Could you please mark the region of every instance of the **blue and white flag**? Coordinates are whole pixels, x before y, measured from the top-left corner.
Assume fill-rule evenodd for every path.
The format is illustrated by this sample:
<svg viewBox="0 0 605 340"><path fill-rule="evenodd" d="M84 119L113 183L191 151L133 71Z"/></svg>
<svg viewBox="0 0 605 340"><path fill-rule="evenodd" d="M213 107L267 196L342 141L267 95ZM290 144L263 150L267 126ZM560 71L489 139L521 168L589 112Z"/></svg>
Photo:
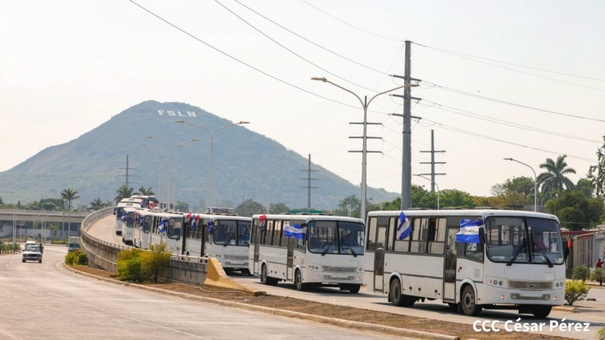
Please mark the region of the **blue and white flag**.
<svg viewBox="0 0 605 340"><path fill-rule="evenodd" d="M208 233L212 233L213 232L213 228L214 224L213 220L209 220L207 224L207 229Z"/></svg>
<svg viewBox="0 0 605 340"><path fill-rule="evenodd" d="M465 219L461 219L460 224L460 231L456 235L456 242L465 243L476 243L476 244L480 243L479 230L480 228L484 228L484 223L482 219L474 220Z"/></svg>
<svg viewBox="0 0 605 340"><path fill-rule="evenodd" d="M302 240L304 239L306 232L306 227L302 227L302 226L298 224L293 224L295 225L287 225L284 227L285 235L288 238L294 238Z"/></svg>
<svg viewBox="0 0 605 340"><path fill-rule="evenodd" d="M411 233L412 230L411 225L409 221L403 211L400 214L399 220L399 224L397 228L397 240L403 240L409 237Z"/></svg>
<svg viewBox="0 0 605 340"><path fill-rule="evenodd" d="M162 219L159 224L159 233L164 233L166 231L166 227L167 221L164 219Z"/></svg>

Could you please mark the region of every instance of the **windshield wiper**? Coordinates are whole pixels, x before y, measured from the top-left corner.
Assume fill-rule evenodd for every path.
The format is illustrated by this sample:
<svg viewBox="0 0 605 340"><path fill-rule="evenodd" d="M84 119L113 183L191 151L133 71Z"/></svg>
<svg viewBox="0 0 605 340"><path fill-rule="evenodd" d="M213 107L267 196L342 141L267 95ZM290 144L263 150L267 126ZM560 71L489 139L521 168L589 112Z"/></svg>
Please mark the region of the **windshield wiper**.
<svg viewBox="0 0 605 340"><path fill-rule="evenodd" d="M519 248L511 259L506 265L509 266L511 266L513 262L514 263L516 259L520 254L522 250L526 248L526 242L527 241L523 240L522 246Z"/></svg>
<svg viewBox="0 0 605 340"><path fill-rule="evenodd" d="M549 267L550 268L554 267L553 266L552 262L550 260L546 255L544 252L544 250L540 250L542 251L536 251L539 253L543 256Z"/></svg>

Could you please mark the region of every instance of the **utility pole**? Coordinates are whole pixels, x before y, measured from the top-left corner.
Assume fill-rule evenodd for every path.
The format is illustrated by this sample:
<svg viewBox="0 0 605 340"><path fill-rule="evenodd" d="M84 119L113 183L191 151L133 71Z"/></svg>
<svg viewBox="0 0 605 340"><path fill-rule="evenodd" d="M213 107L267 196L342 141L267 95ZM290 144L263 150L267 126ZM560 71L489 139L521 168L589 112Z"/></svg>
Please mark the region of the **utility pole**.
<svg viewBox="0 0 605 340"><path fill-rule="evenodd" d="M307 176L306 178L302 178L300 179L307 180L307 186L305 187L300 187L302 188L306 188L307 190L307 199L308 197L307 206L307 210L310 211L311 209L311 189L314 189L319 187L314 187L310 184L312 180L317 180L319 179L312 178L311 174L312 172L316 172L319 170L312 170L311 167L311 156L309 153L308 158L308 166L307 170L300 170L307 172Z"/></svg>
<svg viewBox="0 0 605 340"><path fill-rule="evenodd" d="M418 174L418 176L429 176L430 174L431 186L431 192L435 192L435 175L446 175L446 173L435 173L435 164L444 164L447 162L436 162L435 159L435 153L440 152L438 153L443 153L446 151L442 150L435 150L434 141L434 132L435 131L431 130L431 150L425 151L419 151L422 152L431 153L431 161L429 162L420 162L420 164L430 164L431 166L431 172L427 174L427 173Z"/></svg>
<svg viewBox="0 0 605 340"><path fill-rule="evenodd" d="M402 156L402 172L401 195L401 210L409 209L412 205L411 198L411 120L411 100L420 100L420 98L415 98L411 97L411 86L404 87L404 92L403 96L399 95L392 95L398 97L403 97L404 101L403 112L403 133ZM420 79L411 78L411 41L405 40L405 65L404 84L411 84L411 80L420 81ZM392 75L394 77L403 78L400 76Z"/></svg>

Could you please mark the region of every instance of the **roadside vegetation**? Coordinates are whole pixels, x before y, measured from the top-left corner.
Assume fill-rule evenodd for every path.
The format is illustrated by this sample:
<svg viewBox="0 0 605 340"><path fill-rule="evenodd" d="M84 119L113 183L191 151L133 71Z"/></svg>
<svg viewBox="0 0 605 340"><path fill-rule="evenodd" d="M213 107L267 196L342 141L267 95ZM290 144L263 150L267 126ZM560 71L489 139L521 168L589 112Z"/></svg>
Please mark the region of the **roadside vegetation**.
<svg viewBox="0 0 605 340"><path fill-rule="evenodd" d="M166 250L165 242L160 244L150 246L150 251L146 251L135 248L129 249L118 253L117 270L116 276L121 280L138 283L149 282L158 283L163 273L169 268L171 252Z"/></svg>

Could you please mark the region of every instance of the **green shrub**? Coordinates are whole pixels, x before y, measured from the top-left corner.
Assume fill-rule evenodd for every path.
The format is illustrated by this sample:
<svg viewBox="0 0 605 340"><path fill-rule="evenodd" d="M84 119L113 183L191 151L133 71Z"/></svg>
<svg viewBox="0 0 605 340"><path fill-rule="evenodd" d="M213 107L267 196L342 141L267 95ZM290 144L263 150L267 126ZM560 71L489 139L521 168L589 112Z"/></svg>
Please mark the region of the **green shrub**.
<svg viewBox="0 0 605 340"><path fill-rule="evenodd" d="M565 299L569 305L573 305L573 303L577 301L581 301L585 299L590 289L590 287L586 285L584 281L580 280L566 280L565 295Z"/></svg>
<svg viewBox="0 0 605 340"><path fill-rule="evenodd" d="M150 246L150 251L145 251L134 248L124 251L118 252L117 271L117 276L122 280L137 282L144 282L150 280L157 283L165 270L169 267L171 252L167 251L164 243Z"/></svg>
<svg viewBox="0 0 605 340"><path fill-rule="evenodd" d="M143 256L144 261L145 269L149 275L153 282L157 283L159 280L159 278L170 265L171 251L166 251L166 247L165 242L157 245L150 245L150 252L146 253L144 257Z"/></svg>
<svg viewBox="0 0 605 340"><path fill-rule="evenodd" d="M590 276L590 269L584 265L580 265L573 268L572 275L572 279L586 281Z"/></svg>
<svg viewBox="0 0 605 340"><path fill-rule="evenodd" d="M597 339L600 340L605 340L605 327L604 327L600 329L597 334Z"/></svg>
<svg viewBox="0 0 605 340"><path fill-rule="evenodd" d="M601 286L603 285L603 281L605 278L605 270L602 268L598 268L594 270L593 270L590 276L590 280L594 281L598 281Z"/></svg>
<svg viewBox="0 0 605 340"><path fill-rule="evenodd" d="M79 265L87 265L88 263L87 254L79 249L72 252L70 252L66 255L65 260L65 264L72 266Z"/></svg>
<svg viewBox="0 0 605 340"><path fill-rule="evenodd" d="M117 277L121 279L121 280L137 282L142 282L146 279L143 272L143 267L141 259L141 255L144 251L134 248L118 252L117 269Z"/></svg>

